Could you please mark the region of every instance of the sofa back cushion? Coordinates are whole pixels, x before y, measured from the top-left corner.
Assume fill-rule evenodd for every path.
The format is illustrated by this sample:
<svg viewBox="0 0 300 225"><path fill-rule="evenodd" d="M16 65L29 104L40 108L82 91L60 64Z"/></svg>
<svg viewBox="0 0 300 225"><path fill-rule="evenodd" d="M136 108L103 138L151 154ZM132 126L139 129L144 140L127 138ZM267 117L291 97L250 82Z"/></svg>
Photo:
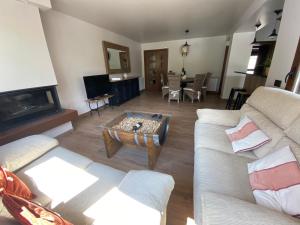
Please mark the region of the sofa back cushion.
<svg viewBox="0 0 300 225"><path fill-rule="evenodd" d="M32 135L34 136L29 136L7 144L0 146L0 164L6 168L10 171L15 171L23 167L44 154L58 145L58 141L57 140L44 135Z"/></svg>
<svg viewBox="0 0 300 225"><path fill-rule="evenodd" d="M285 135L282 129L280 128L264 115L263 114L247 104L246 104L242 107L241 112L242 116L246 116L250 118L267 136L271 138L270 142L258 148L253 151L255 155L259 158L263 157L273 150L274 147L281 138Z"/></svg>
<svg viewBox="0 0 300 225"><path fill-rule="evenodd" d="M298 119L294 121L292 125L286 130L285 131L285 132L287 136L298 144L300 145L300 118L298 118Z"/></svg>
<svg viewBox="0 0 300 225"><path fill-rule="evenodd" d="M292 123L300 114L300 95L295 94L291 92L276 88L264 87L259 87L252 94L247 101L247 105L248 104L256 109L262 113L271 120L278 126L283 129L287 129Z"/></svg>

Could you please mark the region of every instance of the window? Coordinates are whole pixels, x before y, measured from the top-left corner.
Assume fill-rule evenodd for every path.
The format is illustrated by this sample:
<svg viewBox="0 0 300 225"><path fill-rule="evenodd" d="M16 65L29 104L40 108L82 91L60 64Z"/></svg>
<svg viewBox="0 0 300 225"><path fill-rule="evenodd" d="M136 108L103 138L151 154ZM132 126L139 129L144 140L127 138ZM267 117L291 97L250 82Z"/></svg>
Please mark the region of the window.
<svg viewBox="0 0 300 225"><path fill-rule="evenodd" d="M247 74L254 74L254 69L255 69L258 56L256 55L251 55L250 58L247 69Z"/></svg>

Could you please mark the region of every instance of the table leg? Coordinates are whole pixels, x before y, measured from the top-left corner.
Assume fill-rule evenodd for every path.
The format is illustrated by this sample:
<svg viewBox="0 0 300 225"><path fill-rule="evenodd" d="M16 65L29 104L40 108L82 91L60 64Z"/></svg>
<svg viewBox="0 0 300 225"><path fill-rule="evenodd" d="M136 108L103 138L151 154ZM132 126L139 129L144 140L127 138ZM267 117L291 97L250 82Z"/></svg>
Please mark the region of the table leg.
<svg viewBox="0 0 300 225"><path fill-rule="evenodd" d="M104 129L103 134L104 142L105 144L107 157L110 158L119 150L122 145L123 144L118 141L112 138L109 133L108 130Z"/></svg>
<svg viewBox="0 0 300 225"><path fill-rule="evenodd" d="M161 148L161 146L156 146L154 143L153 139L151 139L149 138L147 142L148 161L148 168L152 170L154 169L155 165L160 154Z"/></svg>

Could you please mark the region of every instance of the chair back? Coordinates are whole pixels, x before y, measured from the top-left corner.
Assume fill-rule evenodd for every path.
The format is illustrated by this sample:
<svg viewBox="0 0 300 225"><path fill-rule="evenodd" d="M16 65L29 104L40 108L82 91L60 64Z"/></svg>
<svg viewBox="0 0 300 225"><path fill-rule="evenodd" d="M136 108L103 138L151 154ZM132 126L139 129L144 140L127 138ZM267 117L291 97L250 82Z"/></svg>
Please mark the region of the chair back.
<svg viewBox="0 0 300 225"><path fill-rule="evenodd" d="M181 89L181 79L180 75L168 75L168 82L169 90L172 91L177 91Z"/></svg>
<svg viewBox="0 0 300 225"><path fill-rule="evenodd" d="M194 78L193 89L195 91L200 91L204 84L207 74L196 74Z"/></svg>
<svg viewBox="0 0 300 225"><path fill-rule="evenodd" d="M207 88L208 82L208 81L210 78L212 74L213 73L208 72L206 75L205 81L204 82L204 86L206 86Z"/></svg>
<svg viewBox="0 0 300 225"><path fill-rule="evenodd" d="M161 76L161 82L162 86L168 86L168 76L171 75L172 76L173 75L174 77L175 73L176 72L169 71L165 79L164 76Z"/></svg>

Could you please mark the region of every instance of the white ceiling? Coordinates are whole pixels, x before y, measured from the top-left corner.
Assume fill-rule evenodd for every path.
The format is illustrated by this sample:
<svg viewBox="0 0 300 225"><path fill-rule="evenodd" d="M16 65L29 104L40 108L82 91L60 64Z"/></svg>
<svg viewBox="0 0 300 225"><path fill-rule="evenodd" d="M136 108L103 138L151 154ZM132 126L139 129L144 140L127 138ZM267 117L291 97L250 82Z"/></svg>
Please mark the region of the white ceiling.
<svg viewBox="0 0 300 225"><path fill-rule="evenodd" d="M51 0L54 9L63 13L70 15L128 37L141 43L156 41L171 40L185 38L185 29L190 29L189 38L194 37L203 37L228 34L246 10L254 0Z"/></svg>

